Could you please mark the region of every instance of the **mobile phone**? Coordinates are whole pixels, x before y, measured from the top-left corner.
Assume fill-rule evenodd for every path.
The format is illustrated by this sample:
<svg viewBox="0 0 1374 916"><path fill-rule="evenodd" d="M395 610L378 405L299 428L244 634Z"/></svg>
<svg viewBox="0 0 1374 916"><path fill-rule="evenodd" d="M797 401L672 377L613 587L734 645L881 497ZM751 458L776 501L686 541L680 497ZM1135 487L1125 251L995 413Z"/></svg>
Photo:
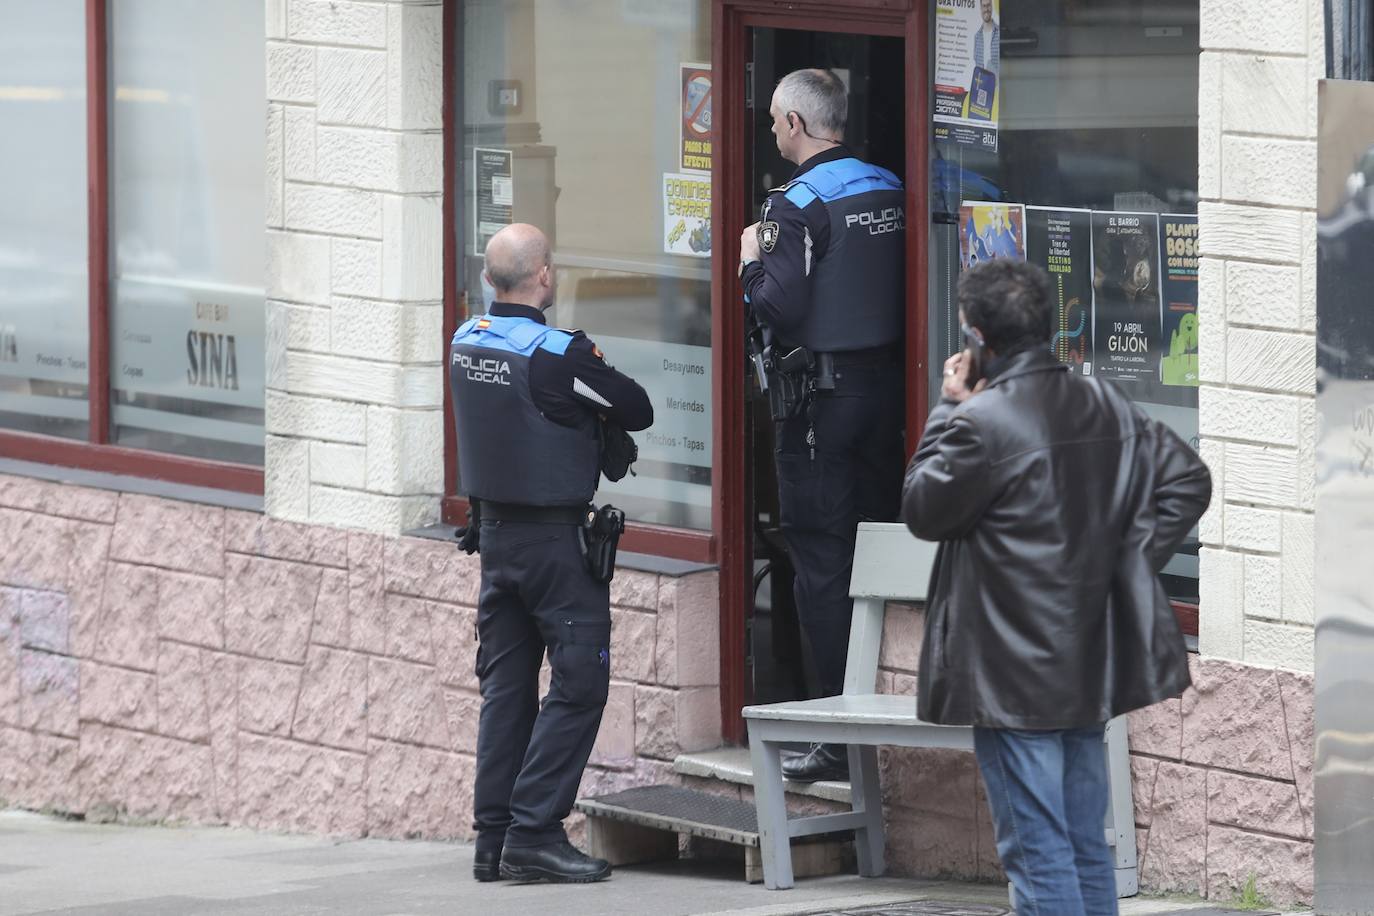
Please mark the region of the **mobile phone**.
<svg viewBox="0 0 1374 916"><path fill-rule="evenodd" d="M981 334L975 329L961 323L961 329L966 345L966 351L969 355L969 364L966 376L966 385L971 390L983 378L985 341Z"/></svg>

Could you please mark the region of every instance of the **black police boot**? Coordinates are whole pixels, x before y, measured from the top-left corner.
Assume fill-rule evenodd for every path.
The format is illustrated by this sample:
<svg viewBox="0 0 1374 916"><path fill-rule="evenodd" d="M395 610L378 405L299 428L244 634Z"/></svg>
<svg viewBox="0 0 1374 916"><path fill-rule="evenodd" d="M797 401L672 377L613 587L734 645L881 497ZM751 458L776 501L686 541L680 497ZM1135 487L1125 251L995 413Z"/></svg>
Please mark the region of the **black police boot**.
<svg viewBox="0 0 1374 916"><path fill-rule="evenodd" d="M849 769L847 751L847 746L842 744L815 744L808 753L787 759L782 762L782 772L786 779L802 782L833 781L844 781L849 779Z"/></svg>
<svg viewBox="0 0 1374 916"><path fill-rule="evenodd" d="M501 851L499 848L493 851L479 850L475 851L473 866L473 877L480 882L493 882L501 879L500 869Z"/></svg>
<svg viewBox="0 0 1374 916"><path fill-rule="evenodd" d="M500 877L523 882L544 881L552 883L589 883L610 878L611 867L607 861L589 856L574 847L564 839L560 842L530 847L504 848L500 865Z"/></svg>

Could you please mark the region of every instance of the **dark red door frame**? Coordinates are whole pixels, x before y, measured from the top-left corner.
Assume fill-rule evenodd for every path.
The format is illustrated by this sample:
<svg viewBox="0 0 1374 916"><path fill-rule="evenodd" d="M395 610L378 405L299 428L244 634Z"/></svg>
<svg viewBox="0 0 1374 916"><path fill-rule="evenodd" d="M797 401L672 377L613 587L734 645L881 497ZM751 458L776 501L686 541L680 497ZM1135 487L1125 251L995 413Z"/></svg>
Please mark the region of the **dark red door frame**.
<svg viewBox="0 0 1374 916"><path fill-rule="evenodd" d="M39 463L99 471L258 494L264 493L262 468L133 449L111 445L109 333L110 327L110 241L109 130L109 28L107 0L85 0L87 194L88 226L88 379L89 435L85 442L0 429L0 456Z"/></svg>
<svg viewBox="0 0 1374 916"><path fill-rule="evenodd" d="M744 203L748 198L743 163L752 128L744 101L749 29L782 28L904 37L906 44L907 256L908 428L919 429L926 411L927 296L926 273L928 137L925 130L926 92L926 7L922 0L775 3L756 0L715 0L712 19L712 57L717 75L715 118L721 129L713 165L713 235L723 241L713 260L714 418L715 451L713 481L720 578L720 694L723 734L726 740L741 743L746 735L740 711L751 699L745 664L745 632L753 573L749 509L746 494L744 399L745 393L742 292L734 266L735 245L745 225Z"/></svg>

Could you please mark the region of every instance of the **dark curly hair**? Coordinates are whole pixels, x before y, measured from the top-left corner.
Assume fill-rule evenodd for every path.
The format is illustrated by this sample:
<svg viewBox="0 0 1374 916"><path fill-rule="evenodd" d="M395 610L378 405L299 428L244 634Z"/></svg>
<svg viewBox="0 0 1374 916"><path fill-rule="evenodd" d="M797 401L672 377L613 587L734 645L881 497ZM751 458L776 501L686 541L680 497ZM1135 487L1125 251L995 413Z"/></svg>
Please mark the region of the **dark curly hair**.
<svg viewBox="0 0 1374 916"><path fill-rule="evenodd" d="M1038 266L1012 259L998 258L980 263L962 274L958 282L957 302L968 325L981 331L986 345L1001 356L1048 343L1053 332L1053 310L1050 298L1050 281L1046 272Z"/></svg>

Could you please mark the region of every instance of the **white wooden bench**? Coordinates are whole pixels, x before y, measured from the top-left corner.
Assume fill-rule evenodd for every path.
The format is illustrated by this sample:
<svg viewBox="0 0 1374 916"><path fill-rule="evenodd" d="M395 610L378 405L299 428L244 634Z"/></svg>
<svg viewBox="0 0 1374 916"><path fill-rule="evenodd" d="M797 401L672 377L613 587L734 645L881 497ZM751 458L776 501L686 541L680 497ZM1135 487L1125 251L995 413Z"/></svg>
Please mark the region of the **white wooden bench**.
<svg viewBox="0 0 1374 916"><path fill-rule="evenodd" d="M900 524L863 523L859 525L850 593L855 602L842 696L748 707L742 711L748 725L764 882L769 889L791 888L794 882L790 843L791 838L854 829L859 875L875 877L884 873L884 826L877 756L878 745L973 749L971 727L934 725L917 719L915 697L874 694L886 601L924 601L937 545L917 540ZM851 811L789 819L786 811L780 752L784 744L796 742L847 743L851 783ZM1137 893L1137 857L1125 717L1112 720L1105 731L1111 793L1105 833L1114 853L1119 897Z"/></svg>

